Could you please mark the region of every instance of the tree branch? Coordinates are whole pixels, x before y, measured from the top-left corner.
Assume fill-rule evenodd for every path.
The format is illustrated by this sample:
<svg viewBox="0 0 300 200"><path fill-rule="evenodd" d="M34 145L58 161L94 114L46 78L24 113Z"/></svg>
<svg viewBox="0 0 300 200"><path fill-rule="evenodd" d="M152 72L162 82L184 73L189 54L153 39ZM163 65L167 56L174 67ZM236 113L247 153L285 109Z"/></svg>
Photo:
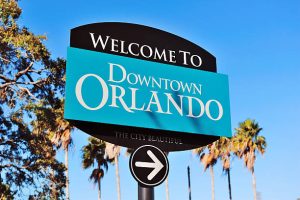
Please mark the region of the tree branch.
<svg viewBox="0 0 300 200"><path fill-rule="evenodd" d="M10 82L14 80L8 78L5 76L1 74L0 75L0 79L4 80L6 82Z"/></svg>
<svg viewBox="0 0 300 200"><path fill-rule="evenodd" d="M46 79L41 79L36 81L30 82L17 82L17 84L30 85L37 85L38 84L46 81Z"/></svg>
<svg viewBox="0 0 300 200"><path fill-rule="evenodd" d="M26 169L30 166L26 165L22 166L18 166L13 164L6 164L4 165L0 165L0 169L13 167L19 170Z"/></svg>
<svg viewBox="0 0 300 200"><path fill-rule="evenodd" d="M21 76L25 74L30 70L34 63L35 62L31 62L27 68L21 71L20 71L15 75L15 79L13 80L17 81Z"/></svg>
<svg viewBox="0 0 300 200"><path fill-rule="evenodd" d="M34 99L38 101L40 100L36 98L29 90L29 89L22 87L18 85L17 86L19 89L24 91L30 96Z"/></svg>
<svg viewBox="0 0 300 200"><path fill-rule="evenodd" d="M11 82L5 83L1 85L0 84L0 89L2 89L10 85L12 85L16 83L15 81Z"/></svg>
<svg viewBox="0 0 300 200"><path fill-rule="evenodd" d="M0 145L12 145L16 144L12 141L14 140L8 140L4 142L1 142Z"/></svg>
<svg viewBox="0 0 300 200"><path fill-rule="evenodd" d="M10 63L8 62L12 62L11 61L2 57L0 57L0 59L4 61Z"/></svg>
<svg viewBox="0 0 300 200"><path fill-rule="evenodd" d="M38 74L42 74L40 73L46 70L45 69L37 70L30 69L28 72L33 72Z"/></svg>

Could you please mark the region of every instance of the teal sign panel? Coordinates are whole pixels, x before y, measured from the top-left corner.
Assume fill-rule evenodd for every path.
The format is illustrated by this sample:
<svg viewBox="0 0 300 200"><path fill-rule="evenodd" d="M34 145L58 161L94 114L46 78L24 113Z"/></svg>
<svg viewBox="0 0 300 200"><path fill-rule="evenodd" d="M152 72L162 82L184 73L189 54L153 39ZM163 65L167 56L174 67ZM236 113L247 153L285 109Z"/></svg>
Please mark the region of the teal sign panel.
<svg viewBox="0 0 300 200"><path fill-rule="evenodd" d="M227 75L220 74L149 61L81 49L69 47L67 59L66 88L65 110L64 114L66 119L114 125L145 128L159 130L216 136L222 136L231 137L231 128L229 94L228 78Z"/></svg>

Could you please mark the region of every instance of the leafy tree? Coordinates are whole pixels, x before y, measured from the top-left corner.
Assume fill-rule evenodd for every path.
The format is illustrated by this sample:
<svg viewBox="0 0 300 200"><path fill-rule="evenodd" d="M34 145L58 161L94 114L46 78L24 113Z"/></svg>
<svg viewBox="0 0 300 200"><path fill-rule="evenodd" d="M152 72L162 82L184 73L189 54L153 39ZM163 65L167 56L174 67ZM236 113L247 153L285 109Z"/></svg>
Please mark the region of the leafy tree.
<svg viewBox="0 0 300 200"><path fill-rule="evenodd" d="M250 171L252 175L252 181L254 197L254 200L257 200L256 184L256 180L254 171L254 167L257 153L264 154L267 146L266 140L264 136L259 135L262 129L257 122L253 120L248 119L243 122L240 123L238 128L236 128L236 133L232 140L233 140L233 150L234 152L238 157L243 159L245 165Z"/></svg>
<svg viewBox="0 0 300 200"><path fill-rule="evenodd" d="M65 166L66 170L65 172L66 180L65 185L66 183L66 199L70 199L69 188L69 174L68 155L70 147L72 144L71 132L72 132L74 128L68 121L64 120L63 116L64 108L63 110L64 100L56 100L57 105L55 107L51 107L47 106L47 102L41 101L39 103L27 105L27 109L32 111L37 119L31 123L34 133L42 133L47 136L54 145L55 145L56 149L62 148L65 153Z"/></svg>
<svg viewBox="0 0 300 200"><path fill-rule="evenodd" d="M89 179L93 181L95 183L93 184L98 184L98 199L100 200L101 198L101 180L104 176L104 168L107 172L108 166L108 161L105 157L105 142L101 140L97 139L93 137L89 137L88 140L88 144L82 148L82 165L84 169L90 168L91 167L95 167L92 172Z"/></svg>
<svg viewBox="0 0 300 200"><path fill-rule="evenodd" d="M41 104L46 108L58 109L60 102L59 98L63 93L64 84L65 62L61 59L52 60L49 52L43 43L46 37L32 33L29 29L18 24L18 20L22 11L15 0L0 0L0 182L0 186L9 185L9 192L16 198L24 199L29 196L32 199L42 197L56 199L64 197L65 178L64 173L65 167L55 159L56 152L48 135L38 131L33 131L33 123L38 120L30 105ZM52 198L52 191L50 187L51 183L56 190L57 196Z"/></svg>
<svg viewBox="0 0 300 200"><path fill-rule="evenodd" d="M9 186L7 185L5 185L0 182L0 199L3 200L12 200L14 195Z"/></svg>

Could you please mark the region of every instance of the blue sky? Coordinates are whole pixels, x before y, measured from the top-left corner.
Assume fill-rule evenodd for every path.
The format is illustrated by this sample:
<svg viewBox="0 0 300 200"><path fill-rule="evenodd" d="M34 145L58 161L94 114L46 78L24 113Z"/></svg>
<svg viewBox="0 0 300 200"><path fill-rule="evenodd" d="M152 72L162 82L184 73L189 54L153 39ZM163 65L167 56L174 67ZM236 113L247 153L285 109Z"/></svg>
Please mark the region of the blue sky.
<svg viewBox="0 0 300 200"><path fill-rule="evenodd" d="M113 0L107 1L44 1L32 0L30 1L21 1L20 5L24 9L20 22L30 28L35 33L47 35L48 39L46 43L54 57L66 57L67 48L69 44L69 32L71 28L81 25L95 22L118 21L142 24L165 30L185 38L204 48L216 56L218 72L229 75L231 105L232 127L236 127L239 122L248 118L255 118L263 128L262 134L266 136L268 144L267 152L264 157L258 156L255 170L257 178L257 189L261 194L261 200L295 200L300 197L300 155L299 146L300 136L299 132L300 94L300 21L300 2L295 0L283 1L261 1L257 0L249 1L175 1L136 1L132 0L122 1ZM187 165L191 166L192 199L210 199L210 180L209 173L204 173L197 157L192 156L190 151L177 153L171 153L169 157L170 165L169 183L171 200L179 200L188 199L186 169ZM97 199L97 190L88 180L89 170L85 171L81 170L80 155L80 149L86 142L87 134L76 130L73 135L75 144L70 157L71 200L90 200ZM253 199L251 184L251 176L241 161L234 159L232 165L232 184L233 200L248 200ZM120 164L122 200L130 200L137 199L137 185L130 173L128 166L129 157L122 155L120 159ZM102 199L107 200L116 199L116 186L113 166L111 166L102 182ZM226 176L222 175L221 165L217 164L215 170L216 200L228 199ZM165 199L164 184L155 189L156 200Z"/></svg>

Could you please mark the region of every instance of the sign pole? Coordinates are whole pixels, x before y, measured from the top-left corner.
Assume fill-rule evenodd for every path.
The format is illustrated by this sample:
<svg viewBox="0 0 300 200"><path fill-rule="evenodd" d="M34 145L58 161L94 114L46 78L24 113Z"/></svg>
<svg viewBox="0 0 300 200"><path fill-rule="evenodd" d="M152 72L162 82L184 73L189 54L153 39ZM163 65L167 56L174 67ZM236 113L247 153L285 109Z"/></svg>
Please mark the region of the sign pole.
<svg viewBox="0 0 300 200"><path fill-rule="evenodd" d="M167 157L163 151L156 147L151 145L143 145L134 151L130 156L129 165L131 173L138 183L138 200L154 200L154 187L162 183L166 178L168 174L169 170L169 163ZM151 170L145 170L145 168L153 169Z"/></svg>
<svg viewBox="0 0 300 200"><path fill-rule="evenodd" d="M138 185L138 200L154 200L154 188L152 187L144 187L139 184Z"/></svg>

